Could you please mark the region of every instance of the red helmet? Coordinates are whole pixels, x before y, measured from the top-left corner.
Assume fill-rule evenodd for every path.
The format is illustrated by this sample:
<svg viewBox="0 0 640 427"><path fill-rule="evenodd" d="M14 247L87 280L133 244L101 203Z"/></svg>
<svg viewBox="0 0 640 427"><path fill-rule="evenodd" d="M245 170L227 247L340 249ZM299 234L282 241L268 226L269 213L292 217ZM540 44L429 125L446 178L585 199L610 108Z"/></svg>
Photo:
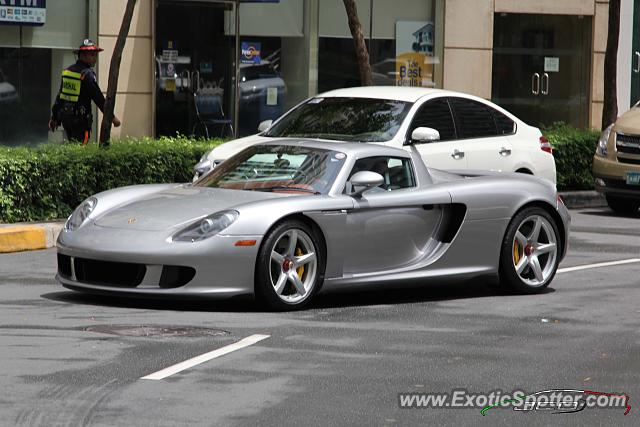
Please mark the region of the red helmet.
<svg viewBox="0 0 640 427"><path fill-rule="evenodd" d="M74 53L89 52L100 52L104 50L105 49L100 48L95 42L89 39L85 39L79 47L78 49L74 50Z"/></svg>

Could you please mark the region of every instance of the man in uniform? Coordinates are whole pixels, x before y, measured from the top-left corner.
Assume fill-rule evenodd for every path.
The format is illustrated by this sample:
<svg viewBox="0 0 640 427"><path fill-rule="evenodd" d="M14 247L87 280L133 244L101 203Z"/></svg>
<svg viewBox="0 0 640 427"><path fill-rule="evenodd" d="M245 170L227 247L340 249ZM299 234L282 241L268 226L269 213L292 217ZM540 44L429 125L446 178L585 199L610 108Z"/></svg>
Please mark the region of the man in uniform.
<svg viewBox="0 0 640 427"><path fill-rule="evenodd" d="M52 108L52 114L49 124L49 129L54 132L61 123L69 141L80 141L83 144L87 144L91 131L92 119L91 100L102 111L105 103L105 99L98 85L93 68L97 61L98 53L104 50L89 39L85 39L80 47L74 51L78 56L77 62L62 71L62 79L59 92ZM114 116L113 124L116 128L121 124L120 120Z"/></svg>

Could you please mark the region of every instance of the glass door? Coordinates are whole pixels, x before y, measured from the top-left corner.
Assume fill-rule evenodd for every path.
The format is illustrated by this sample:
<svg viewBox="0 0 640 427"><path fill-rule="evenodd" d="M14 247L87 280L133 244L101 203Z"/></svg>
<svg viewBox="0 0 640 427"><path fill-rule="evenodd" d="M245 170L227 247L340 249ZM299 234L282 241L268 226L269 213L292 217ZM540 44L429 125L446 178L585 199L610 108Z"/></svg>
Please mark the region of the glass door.
<svg viewBox="0 0 640 427"><path fill-rule="evenodd" d="M234 5L229 2L199 2L158 0L156 11L156 39L155 54L156 96L156 135L192 135L204 137L233 137L233 119L235 92L235 36L227 34L225 30L225 11L234 11Z"/></svg>
<svg viewBox="0 0 640 427"><path fill-rule="evenodd" d="M588 126L589 99L591 28L591 18L581 16L514 14L495 14L494 30L492 100L533 126L549 125L559 120L577 127L584 127Z"/></svg>

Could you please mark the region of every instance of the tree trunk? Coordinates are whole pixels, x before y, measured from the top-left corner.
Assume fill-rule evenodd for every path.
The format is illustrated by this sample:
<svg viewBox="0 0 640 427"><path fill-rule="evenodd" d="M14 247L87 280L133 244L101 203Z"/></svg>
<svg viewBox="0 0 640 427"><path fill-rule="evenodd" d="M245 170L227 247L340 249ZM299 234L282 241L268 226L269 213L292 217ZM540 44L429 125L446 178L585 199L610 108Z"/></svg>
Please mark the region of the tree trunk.
<svg viewBox="0 0 640 427"><path fill-rule="evenodd" d="M372 73L369 61L369 56L361 24L358 17L355 0L343 0L348 18L349 26L354 41L357 60L361 82L362 86L369 86L373 85Z"/></svg>
<svg viewBox="0 0 640 427"><path fill-rule="evenodd" d="M99 141L99 146L107 147L109 144L111 128L114 116L114 109L122 54L130 27L136 3L136 0L127 0L127 3L120 30L115 45L110 64L107 91L104 108Z"/></svg>
<svg viewBox="0 0 640 427"><path fill-rule="evenodd" d="M619 39L620 17L620 0L609 0L608 36L605 55L604 68L604 100L602 122L602 129L604 129L616 121L618 115L617 100L617 56Z"/></svg>

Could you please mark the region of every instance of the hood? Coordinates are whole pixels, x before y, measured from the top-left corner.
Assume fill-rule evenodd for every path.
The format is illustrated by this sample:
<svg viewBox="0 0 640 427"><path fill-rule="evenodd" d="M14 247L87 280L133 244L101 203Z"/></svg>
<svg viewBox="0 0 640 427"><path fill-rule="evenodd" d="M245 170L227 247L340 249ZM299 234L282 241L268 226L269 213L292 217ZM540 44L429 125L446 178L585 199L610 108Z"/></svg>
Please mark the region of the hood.
<svg viewBox="0 0 640 427"><path fill-rule="evenodd" d="M152 231L169 230L181 228L198 219L216 212L237 207L246 203L290 196L286 194L277 194L265 192L193 187L189 186L180 186L149 195L112 209L99 216L94 223L101 227Z"/></svg>
<svg viewBox="0 0 640 427"><path fill-rule="evenodd" d="M640 135L640 107L635 107L628 111L620 117L618 119L615 124L614 129L617 132L633 135Z"/></svg>
<svg viewBox="0 0 640 427"><path fill-rule="evenodd" d="M221 160L225 160L246 148L259 143L271 140L273 138L263 137L258 134L233 140L217 146L208 154L208 160L214 161Z"/></svg>

